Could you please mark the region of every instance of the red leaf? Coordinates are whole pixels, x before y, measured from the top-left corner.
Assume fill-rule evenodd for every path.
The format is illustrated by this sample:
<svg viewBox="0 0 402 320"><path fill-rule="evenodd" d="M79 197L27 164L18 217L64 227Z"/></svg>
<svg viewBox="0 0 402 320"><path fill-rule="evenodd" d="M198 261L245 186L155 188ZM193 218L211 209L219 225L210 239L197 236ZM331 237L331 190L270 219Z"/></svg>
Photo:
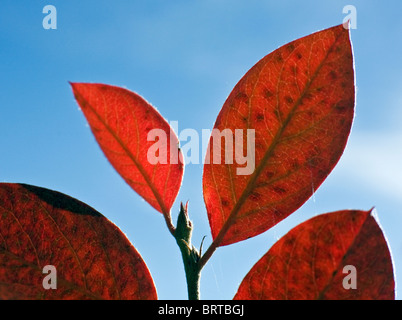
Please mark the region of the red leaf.
<svg viewBox="0 0 402 320"><path fill-rule="evenodd" d="M214 152L219 152L225 147L218 143L218 148L211 148L205 162L203 178L203 188L205 201L213 237L218 245L228 245L257 235L267 230L291 214L303 204L321 184L337 163L345 147L353 120L355 99L353 59L348 30L341 25L308 36L289 43L263 58L241 79L227 99L213 127L221 132L229 128L234 135L237 128L244 131L243 147L246 148L246 129L255 129L255 169L251 175L238 175L237 169L244 167L235 161L231 164L225 164L225 155L223 151L220 157L222 164L213 163Z"/></svg>
<svg viewBox="0 0 402 320"><path fill-rule="evenodd" d="M76 99L88 121L97 141L107 158L117 171L131 187L159 212L170 216L170 210L179 191L184 171L182 156L178 149L179 141L167 122L163 118L152 106L137 94L122 88L101 84L71 83L73 90ZM161 130L166 136L166 162L153 164L148 158L148 150L157 142L148 140L148 134L153 129ZM170 160L172 148L172 162Z"/></svg>
<svg viewBox="0 0 402 320"><path fill-rule="evenodd" d="M315 299L336 300L393 300L395 296L395 288L392 261L388 246L381 229L370 212L356 211L340 211L319 216L299 225L278 241L251 270L242 282L234 299L243 300L311 300ZM350 269L343 269L347 266L354 266L356 270L356 289L344 289L344 281L351 285L351 279L344 279L350 275Z"/></svg>
<svg viewBox="0 0 402 320"><path fill-rule="evenodd" d="M98 212L81 202L60 193L32 186L13 184L0 184L0 299L157 299L156 291L150 274L140 255L120 230ZM46 275L41 272L46 265L54 265L57 271L57 289L44 290L43 281Z"/></svg>

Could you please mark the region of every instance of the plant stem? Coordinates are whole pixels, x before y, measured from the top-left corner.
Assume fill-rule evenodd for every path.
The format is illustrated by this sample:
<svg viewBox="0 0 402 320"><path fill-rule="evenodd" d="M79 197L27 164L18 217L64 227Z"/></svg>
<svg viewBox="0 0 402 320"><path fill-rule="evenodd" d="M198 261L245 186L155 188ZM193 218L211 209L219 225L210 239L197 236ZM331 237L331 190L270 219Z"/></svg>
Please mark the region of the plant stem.
<svg viewBox="0 0 402 320"><path fill-rule="evenodd" d="M170 219L165 218L170 231L175 238L178 245L181 251L186 277L189 300L200 300L200 283L201 271L211 257L222 241L226 233L236 216L237 212L236 210L227 221L221 231L209 247L202 257L201 254L191 243L191 239L193 227L188 215L188 202L185 206L181 203L180 211L177 222L177 226L175 229Z"/></svg>
<svg viewBox="0 0 402 320"><path fill-rule="evenodd" d="M174 226L172 222L170 212L166 213L163 213L164 218L169 231L174 237L175 235L175 231L176 231Z"/></svg>
<svg viewBox="0 0 402 320"><path fill-rule="evenodd" d="M200 255L196 248L191 245L192 228L193 229L191 221L189 219L187 209L187 203L185 207L182 203L181 206L180 213L179 213L177 225L174 235L177 243L181 251L184 266L186 275L187 286L188 292L188 296L189 300L200 300L200 282L201 270L202 268L199 263L200 259Z"/></svg>
<svg viewBox="0 0 402 320"><path fill-rule="evenodd" d="M187 283L188 297L189 300L200 300L200 283L201 269L199 268L198 259L194 256L192 252L186 248L182 247L181 248L179 244L180 249L181 249L183 261L185 269Z"/></svg>
<svg viewBox="0 0 402 320"><path fill-rule="evenodd" d="M199 265L201 269L204 267L215 251L219 245L220 241L213 241L212 243L207 250L204 255L200 258Z"/></svg>

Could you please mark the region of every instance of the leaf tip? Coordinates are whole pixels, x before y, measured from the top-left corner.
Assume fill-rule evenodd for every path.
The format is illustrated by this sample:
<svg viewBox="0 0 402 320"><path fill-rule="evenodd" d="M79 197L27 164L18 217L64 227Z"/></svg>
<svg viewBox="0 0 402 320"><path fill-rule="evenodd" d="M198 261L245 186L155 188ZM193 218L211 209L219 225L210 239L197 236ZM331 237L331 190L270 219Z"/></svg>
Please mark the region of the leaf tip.
<svg viewBox="0 0 402 320"><path fill-rule="evenodd" d="M71 82L69 81L70 86L72 87L73 91L78 91L81 87L81 89L88 85L87 83Z"/></svg>
<svg viewBox="0 0 402 320"><path fill-rule="evenodd" d="M73 90L76 88L77 83L69 81L68 82L70 86L71 86Z"/></svg>
<svg viewBox="0 0 402 320"><path fill-rule="evenodd" d="M380 227L380 222L378 212L375 206L374 206L368 211L370 218L371 216Z"/></svg>
<svg viewBox="0 0 402 320"><path fill-rule="evenodd" d="M74 95L78 102L78 95L79 91L78 89L79 83L72 82L68 81L68 82L70 85Z"/></svg>

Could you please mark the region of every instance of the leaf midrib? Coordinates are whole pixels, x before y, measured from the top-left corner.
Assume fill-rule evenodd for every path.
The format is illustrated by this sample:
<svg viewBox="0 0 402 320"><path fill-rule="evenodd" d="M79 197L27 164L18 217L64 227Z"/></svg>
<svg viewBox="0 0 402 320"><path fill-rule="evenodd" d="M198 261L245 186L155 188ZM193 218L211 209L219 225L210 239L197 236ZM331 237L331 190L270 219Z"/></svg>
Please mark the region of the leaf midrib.
<svg viewBox="0 0 402 320"><path fill-rule="evenodd" d="M218 244L223 241L224 237L229 229L236 221L237 216L241 208L246 201L247 198L251 193L260 174L265 167L267 162L272 155L279 142L281 138L283 133L289 124L292 119L295 112L300 105L301 102L310 88L312 83L317 77L321 69L338 40L342 36L342 32L336 36L334 41L328 49L327 53L306 85L302 93L293 106L285 120L282 123L282 125L277 132L274 137L271 144L266 152L259 165L257 166L246 187L242 193L238 201L229 215L228 218L215 239ZM264 66L262 69L266 68ZM255 81L259 81L258 79Z"/></svg>
<svg viewBox="0 0 402 320"><path fill-rule="evenodd" d="M86 103L88 107L106 129L108 133L112 135L112 136L117 142L126 154L134 164L142 175L148 186L151 190L161 209L163 214L167 215L169 211L167 209L159 193L155 188L150 178L141 164L137 160L135 157L115 132L103 119L91 104L76 90L76 92Z"/></svg>
<svg viewBox="0 0 402 320"><path fill-rule="evenodd" d="M334 272L340 270L345 258L346 258L351 249L352 248L353 248L363 229L365 225L369 220L372 217L371 212L366 212L367 214L366 218L364 220L361 224L359 229L358 232L356 232L354 237L346 249L336 268L334 268L334 271L331 276L328 280L326 285L318 294L316 300L324 300L324 296L326 293L330 288L333 281L333 280L338 273L339 272Z"/></svg>

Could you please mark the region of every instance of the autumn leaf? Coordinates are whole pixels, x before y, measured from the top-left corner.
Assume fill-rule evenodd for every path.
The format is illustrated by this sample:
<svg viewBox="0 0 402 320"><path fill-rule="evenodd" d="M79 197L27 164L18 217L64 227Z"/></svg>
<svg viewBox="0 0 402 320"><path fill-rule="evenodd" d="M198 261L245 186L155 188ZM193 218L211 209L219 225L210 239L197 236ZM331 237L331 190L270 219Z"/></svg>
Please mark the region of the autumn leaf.
<svg viewBox="0 0 402 320"><path fill-rule="evenodd" d="M157 299L156 291L150 274L141 257L122 232L106 218L92 208L77 200L57 192L28 185L0 183L0 299L136 299ZM46 276L43 272L43 268L48 265L53 265L57 272L57 289L44 290L43 281Z"/></svg>
<svg viewBox="0 0 402 320"><path fill-rule="evenodd" d="M138 95L125 89L109 85L97 84L71 83L74 95L89 124L96 139L107 158L117 171L131 187L153 207L160 212L170 217L170 210L180 189L184 169L181 152L179 152L179 142L177 137L163 117L151 105ZM154 129L166 135L166 141L161 141L161 148L155 154L164 150L164 160L154 156L150 160L148 151L157 143L157 134L150 135Z"/></svg>
<svg viewBox="0 0 402 320"><path fill-rule="evenodd" d="M317 299L334 300L393 300L395 296L395 287L392 262L391 256L384 236L371 211L340 211L319 216L297 226L277 242L251 270L241 284L235 297L236 300L313 300ZM355 272L355 288L349 286L353 284L352 272Z"/></svg>
<svg viewBox="0 0 402 320"><path fill-rule="evenodd" d="M215 140L211 138L204 166L203 181L203 190L210 226L215 243L221 246L231 244L257 235L269 229L299 208L322 183L337 163L345 148L353 120L355 99L353 57L349 35L349 31L340 25L294 41L276 50L259 61L239 82L230 94L217 118L214 128L222 133L227 129L233 133L232 138L239 129L243 132L243 139L240 144L232 143L246 149L248 141L246 130L255 130L255 169L249 174L239 174L239 169L245 168L246 164L225 162L227 155L223 150L227 141L223 138L214 148ZM220 164L214 161L214 157L221 159ZM233 159L238 151L233 149ZM216 157L218 151L221 156Z"/></svg>

